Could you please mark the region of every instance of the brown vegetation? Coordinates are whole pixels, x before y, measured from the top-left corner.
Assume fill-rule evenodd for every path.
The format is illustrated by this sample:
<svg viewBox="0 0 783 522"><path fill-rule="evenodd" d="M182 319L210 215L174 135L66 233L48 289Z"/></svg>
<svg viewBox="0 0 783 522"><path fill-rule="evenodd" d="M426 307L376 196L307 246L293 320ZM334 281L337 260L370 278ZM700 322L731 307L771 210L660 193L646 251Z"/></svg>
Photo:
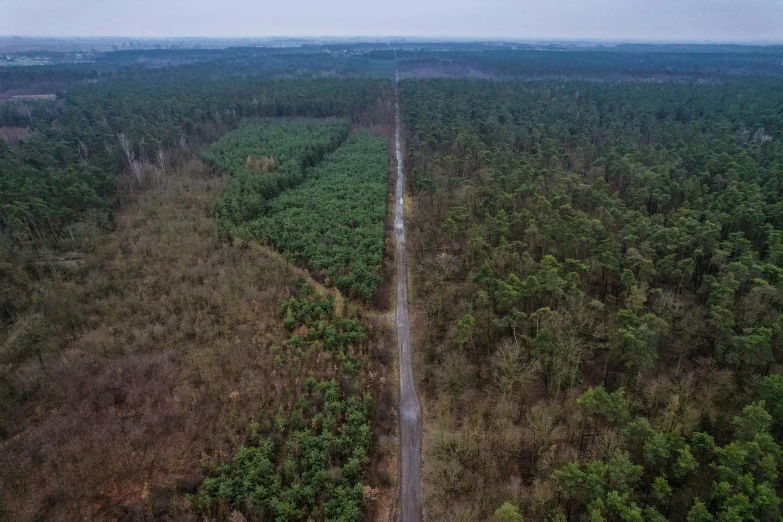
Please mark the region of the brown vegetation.
<svg viewBox="0 0 783 522"><path fill-rule="evenodd" d="M622 447L619 427L587 424L584 410L576 401L589 384L602 383L611 354L598 353L598 339L604 338L609 327L602 312L591 307L590 299L576 299L561 303L558 311L540 313L539 327L560 334L558 348L563 350L551 368L543 367L533 355L521 329L514 337L488 342L481 331L480 337L460 339L459 321L475 306L478 291L468 276L470 259L441 234L437 208L452 208L454 202L441 194L442 201L432 203L429 196L421 194L409 198L409 222L413 280L412 327L424 413L422 476L426 519L433 520L466 521L485 520L504 502L510 502L525 513L525 520L547 520L562 500L552 473L568 461L601 459ZM688 329L703 322L699 308L688 308L669 291L650 309L673 323L675 314L682 317L675 334L661 349L661 362L625 387L633 410L648 417L654 428L662 431L678 429L688 434L703 428L704 418L715 418L718 426L729 426L736 402L749 401L746 395L737 393L735 375L706 358L682 367L675 364L683 347L673 339L691 339ZM606 382L617 383L624 375L611 371ZM476 325L482 325L489 319L474 311ZM572 388L573 364L579 368L579 377Z"/></svg>
<svg viewBox="0 0 783 522"><path fill-rule="evenodd" d="M35 132L26 127L20 127L0 126L0 139L11 145L15 145L21 140L25 141L35 137Z"/></svg>
<svg viewBox="0 0 783 522"><path fill-rule="evenodd" d="M17 520L196 519L184 495L195 491L201 481L201 463L224 461L246 440L248 421L261 411L272 414L293 404L305 375L328 378L335 369L325 352L306 369L293 362L276 361L272 345L286 342L279 315L280 302L299 287L296 274L279 258L258 245L232 246L221 237L210 210L226 181L212 174L198 160L191 160L159 177L154 187L138 193L116 219L116 231L107 236L90 235L94 247L68 270L59 267L31 286L38 304L27 316L17 321L2 350L5 363L0 371L2 417L0 428L7 437L1 448L2 508ZM376 436L389 438L393 424L393 405L385 373L390 362L384 326L369 319L370 332L367 388L376 399ZM390 477L371 476L369 486L388 484Z"/></svg>
<svg viewBox="0 0 783 522"><path fill-rule="evenodd" d="M276 171L279 165L276 159L272 157L253 157L252 155L247 157L246 166L247 170L263 173L270 173Z"/></svg>

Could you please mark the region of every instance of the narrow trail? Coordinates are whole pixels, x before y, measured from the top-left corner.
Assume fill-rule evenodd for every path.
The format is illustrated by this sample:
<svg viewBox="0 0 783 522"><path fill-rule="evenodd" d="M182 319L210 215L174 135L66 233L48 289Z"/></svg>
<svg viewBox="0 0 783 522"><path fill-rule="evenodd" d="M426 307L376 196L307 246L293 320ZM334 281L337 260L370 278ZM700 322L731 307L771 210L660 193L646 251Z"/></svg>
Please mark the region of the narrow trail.
<svg viewBox="0 0 783 522"><path fill-rule="evenodd" d="M396 321L399 367L399 419L401 458L400 497L402 522L417 522L421 521L422 507L420 478L421 462L422 410L416 391L413 370L408 301L408 287L403 213L404 209L404 175L400 137L400 114L398 89L399 77L396 71L395 76L395 138L397 169L395 215L394 225L396 240Z"/></svg>

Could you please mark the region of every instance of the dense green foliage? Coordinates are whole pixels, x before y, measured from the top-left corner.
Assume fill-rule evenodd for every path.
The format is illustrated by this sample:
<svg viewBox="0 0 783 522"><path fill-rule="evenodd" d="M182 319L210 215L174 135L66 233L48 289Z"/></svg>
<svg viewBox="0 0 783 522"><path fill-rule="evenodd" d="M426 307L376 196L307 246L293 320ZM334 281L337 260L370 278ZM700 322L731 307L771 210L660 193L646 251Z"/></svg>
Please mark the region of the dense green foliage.
<svg viewBox="0 0 783 522"><path fill-rule="evenodd" d="M267 214L249 223L246 229L255 237L266 238L280 250L299 256L332 282L341 292L370 301L381 281L381 266L385 251L384 234L384 223L386 212L387 171L389 162L387 145L382 139L365 134L358 134L334 152L326 156L323 162L309 171L305 182L297 188L284 193L270 203Z"/></svg>
<svg viewBox="0 0 783 522"><path fill-rule="evenodd" d="M324 350L333 351L344 373L341 387L336 380L319 381L309 376L305 382L306 393L298 397L291 413L273 418L260 418L251 423L248 444L239 449L231 462L221 465L214 476L205 480L198 497L198 503L202 510L213 511L223 504L281 522L309 521L361 521L363 501L362 472L372 438L368 420L371 397L356 395L357 384L350 385L351 377L358 369L362 356L358 351L365 336L364 329L357 319L336 317L334 297L324 298L312 295L312 291L305 285L302 296L285 301L282 306L283 323L292 334L285 348L284 359L316 357Z"/></svg>
<svg viewBox="0 0 783 522"><path fill-rule="evenodd" d="M139 153L154 151L155 147L177 144L180 139L197 132L202 124L229 121L252 116L351 117L376 102L388 84L387 80L334 78L322 79L273 80L253 77L232 77L191 81L174 73L167 75L158 71L159 78L144 77L104 83L70 91L66 97L66 111L63 118L68 125L83 129L80 135L90 144L102 145L107 130L112 136L117 132L124 132L136 142L144 138L145 144L140 146Z"/></svg>
<svg viewBox="0 0 783 522"><path fill-rule="evenodd" d="M389 160L387 146L382 139L361 132L338 147L348 134L348 125L344 122L303 120L251 122L218 141L204 155L204 159L235 176L224 196L216 205L216 214L234 237L264 239L280 250L304 261L328 284L332 284L346 294L370 301L381 281L381 265L385 253L384 226L386 211L387 173Z"/></svg>
<svg viewBox="0 0 783 522"><path fill-rule="evenodd" d="M231 173L234 179L226 193L216 206L216 215L228 224L239 226L264 214L269 201L284 191L297 186L306 179L306 169L319 163L325 154L334 150L347 138L349 126L345 121L337 122L321 120L294 120L286 122L270 120L244 125L215 143L201 158L223 171Z"/></svg>
<svg viewBox="0 0 783 522"><path fill-rule="evenodd" d="M478 180L472 187L482 198L475 210L484 229L471 229L463 210L456 209L445 221L455 235L484 233L484 245L473 241L474 247L489 253L494 248L519 248L566 279L561 282L528 282L530 298L537 294L548 298L529 301L523 311L530 312L569 290L571 273L583 289L590 289L591 281L580 278L594 259L603 266L597 291L602 298L611 293L616 299L642 285L654 288L665 284L679 292L690 285L715 312L725 314L723 324L732 324L737 307L746 296L779 284L777 246L783 222L779 173L783 164L780 98L774 85L704 87L673 85L660 86L598 85L464 84L420 83L409 85L407 113L414 127L416 143L445 143L443 155L435 160L458 176L477 168L490 168L491 186ZM761 314L740 314L751 321L737 324L735 334L713 332L713 346L740 365L742 341L732 336L749 327L773 327L777 318L769 308ZM492 279L488 264L479 277L500 312L526 298L524 288L504 277L504 286ZM434 162L413 169L414 183L425 191L431 181L424 175ZM523 292L517 298L499 297L498 292ZM588 264L573 272L569 260ZM522 149L530 153L514 157L509 151ZM529 274L515 274L523 281Z"/></svg>
<svg viewBox="0 0 783 522"><path fill-rule="evenodd" d="M468 191L476 197L469 208L457 207L443 220L453 236L470 238L470 249L488 256L496 248L519 252L521 263L539 267L532 271L479 265L475 281L485 289L500 316L514 306L529 314L544 305L556 305L558 296L582 290L630 307L638 305L627 298L643 287L643 300L656 299L654 289L663 286L679 294L689 286L709 308L714 328L699 335L727 362L743 368L771 364L773 351L765 349L777 329L778 300L774 297L783 260L778 253L783 228L783 186L779 180L783 162L783 112L778 84L731 84L718 86L654 85L464 83L429 81L406 85L406 113L413 135L412 151L435 143L442 154L412 160L413 185L427 191L431 183L426 171L441 167L458 179L482 168L484 177L467 181Z"/></svg>
<svg viewBox="0 0 783 522"><path fill-rule="evenodd" d="M85 162L113 175L129 167L116 139L119 132L129 136L137 160L152 163L159 149L175 145L204 133L204 126L229 124L248 116L354 116L376 101L387 81L312 77L323 74L355 76L390 76L395 54L377 49L386 47L386 43L307 47L291 49L252 48L119 51L96 56L94 63L64 64L33 68L7 67L0 71L0 91L46 93L59 92L64 101L56 104L33 102L0 103L0 126L30 126L39 131L34 140L40 150L57 151L56 164L42 169L34 163L23 159L25 167L34 169L41 186L29 185L22 195L10 188L2 203L15 205L8 212L15 215L23 207L27 221L34 221L36 227L61 235L64 226L84 217L83 208L51 200L50 189L69 167ZM692 74L711 76L755 72L775 75L781 59L779 48L689 48L621 47L611 51L567 52L543 52L530 49L513 50L508 46L471 46L450 43L450 51L431 51L442 45L399 43L401 68L449 67L455 64L502 76L586 75L637 75L665 71L673 75ZM95 194L86 193L87 209L102 211L115 205L115 190L95 181L94 174L84 173L86 186L96 186ZM0 166L0 175L19 165L19 157ZM32 197L44 204L35 212L28 209ZM293 81L281 78L298 77Z"/></svg>
<svg viewBox="0 0 783 522"><path fill-rule="evenodd" d="M336 149L348 135L348 123L344 121L312 120L299 120L287 121L269 120L248 123L216 142L202 157L206 161L236 177L240 175L257 172L248 168L247 157L273 156L277 164L274 171L280 173L299 172L319 162L325 153Z"/></svg>
<svg viewBox="0 0 783 522"><path fill-rule="evenodd" d="M586 423L605 424L607 429L621 428L619 448L607 452L600 458L583 463L571 462L554 472L554 476L569 505L575 500L585 505L588 518L630 521L660 521L685 518L689 521L726 520L771 521L780 519L779 472L783 451L770 432L772 418L763 401L746 406L733 420L734 439L722 446L717 444L714 437L704 432L695 432L686 437L677 429L657 431L645 417L630 418L629 409L621 390L608 394L603 387L590 388L578 401L584 411ZM781 381L780 375L765 378L765 383ZM633 498L646 500L637 503Z"/></svg>
<svg viewBox="0 0 783 522"><path fill-rule="evenodd" d="M46 236L60 237L63 224L79 220L88 210L110 211L112 207L106 196L114 191L114 179L112 175L96 167L76 163L63 167L60 158L69 154L67 144L60 141L45 145L41 141L31 140L11 149L0 140L0 217L4 233L29 235L41 239Z"/></svg>
<svg viewBox="0 0 783 522"><path fill-rule="evenodd" d="M579 449L579 472L607 477L600 489L575 495L570 503L550 501L548 515L580 508L616 520L657 520L651 509L663 509L672 520L683 520L698 496L715 519L726 520L742 493L758 510L739 508L743 520L776 520L779 449L765 420L751 434L730 427L744 424L743 415L780 409L776 401L747 407L757 379L783 364L782 242L783 234L783 98L780 81L756 79L710 85L674 83L502 82L428 80L404 82L402 89L410 182L418 201L413 250L419 272L418 287L427 315L427 339L422 342L434 395L460 396L468 383L512 396L539 381L542 401L557 413L574 387L605 381L610 390L625 385L632 414L648 417L657 430L650 438L680 438L673 448L651 462L632 452L630 461L621 452L629 442L609 437L627 423L627 417L607 420L594 439L571 432L562 443ZM730 395L704 395L696 388L676 394L699 402L669 410L644 399L667 379L706 382L713 371L727 372L735 378ZM699 431L722 441L689 478L674 477L676 456ZM664 491L665 480L678 493L662 505L652 502L651 487ZM619 483L603 467L614 462L634 479ZM768 467L739 486L732 480L757 470L764 458ZM572 417L565 411L550 421L572 430ZM528 473L523 461L510 460L506 473ZM550 480L547 467L530 470L540 480ZM600 480L587 477L584 487L597 487Z"/></svg>

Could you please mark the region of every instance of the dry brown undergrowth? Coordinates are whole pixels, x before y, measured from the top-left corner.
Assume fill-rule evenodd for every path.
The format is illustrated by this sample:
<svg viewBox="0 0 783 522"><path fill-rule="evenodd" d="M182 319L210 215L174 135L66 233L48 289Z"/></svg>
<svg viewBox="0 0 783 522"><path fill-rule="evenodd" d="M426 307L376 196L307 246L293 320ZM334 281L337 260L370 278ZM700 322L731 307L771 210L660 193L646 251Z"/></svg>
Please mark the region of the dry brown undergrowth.
<svg viewBox="0 0 783 522"><path fill-rule="evenodd" d="M212 204L226 182L210 172L195 159L163 177L116 216L116 228L73 274L41 282L36 290L48 313L25 319L31 326L17 335L34 334L36 325L58 325L59 338L43 338L48 347L41 358L3 367L0 373L3 401L0 428L11 437L0 446L0 505L13 520L196 520L183 496L201 484L200 462L227 458L244 442L248 420L259 411L273 413L295 399L305 374L327 377L334 367L326 353L307 368L275 362L269 345L285 340L279 318L279 303L296 288L296 276L278 256L268 256L260 246L234 247L224 240L210 215ZM379 328L371 334L371 353L382 354L386 349ZM391 409L382 384L374 383L379 408ZM76 326L64 336L69 317ZM367 370L385 361L375 358ZM384 375L382 365L374 373Z"/></svg>
<svg viewBox="0 0 783 522"><path fill-rule="evenodd" d="M4 500L16 519L27 520L42 516L47 520L112 519L123 515L123 506L149 512L185 513L181 495L199 485L199 463L203 456L229 454L243 439L247 420L261 404L274 402L282 391L266 347L278 336L277 306L293 283L291 274L282 263L262 256L253 248L241 249L225 244L210 216L211 204L223 188L224 180L210 175L198 161L192 161L168 176L116 217L116 231L85 260L78 276L40 284L42 297L59 296L51 305L67 308L81 320L78 331L59 353L4 371L11 387L26 400L14 402L6 420L15 436L2 447Z"/></svg>

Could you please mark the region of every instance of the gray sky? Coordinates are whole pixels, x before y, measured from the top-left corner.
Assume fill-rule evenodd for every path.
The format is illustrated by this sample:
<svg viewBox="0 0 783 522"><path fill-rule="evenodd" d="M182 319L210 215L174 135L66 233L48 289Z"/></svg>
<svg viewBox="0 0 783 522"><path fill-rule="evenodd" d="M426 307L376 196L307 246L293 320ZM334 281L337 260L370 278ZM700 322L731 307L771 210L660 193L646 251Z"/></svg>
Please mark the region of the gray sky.
<svg viewBox="0 0 783 522"><path fill-rule="evenodd" d="M393 36L546 38L699 41L783 41L783 0L449 0L393 0L387 1L357 0L0 0L0 34L31 36L141 36L154 37L168 36L170 24L172 36Z"/></svg>

